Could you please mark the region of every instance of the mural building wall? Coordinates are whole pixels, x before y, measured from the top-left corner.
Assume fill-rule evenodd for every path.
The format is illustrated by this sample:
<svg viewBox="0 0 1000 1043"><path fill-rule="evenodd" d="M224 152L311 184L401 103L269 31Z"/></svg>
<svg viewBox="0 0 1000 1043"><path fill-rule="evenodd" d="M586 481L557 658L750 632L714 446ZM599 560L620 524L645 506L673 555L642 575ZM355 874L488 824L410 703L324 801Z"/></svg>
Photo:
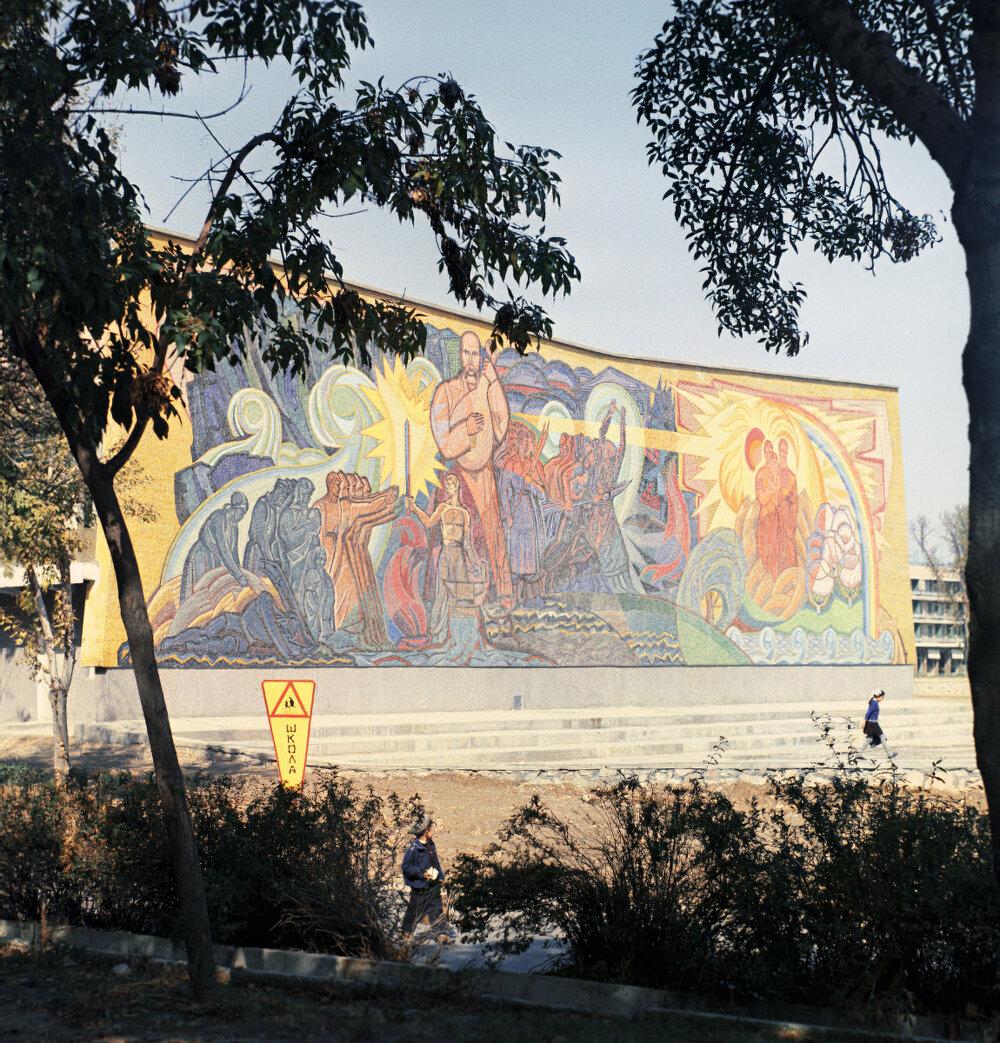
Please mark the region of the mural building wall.
<svg viewBox="0 0 1000 1043"><path fill-rule="evenodd" d="M187 410L164 444L148 438L141 450L158 519L134 526L159 662L163 668L328 667L636 667L902 664L914 661L897 400L893 389L779 378L620 358L555 343L522 357L512 350L491 351L486 325L426 308L427 348L410 363L376 352L367 368L316 357L303 378L272 374L259 360L266 329L258 329L246 364L182 379ZM116 668L130 663L105 547L100 580L88 599L83 664Z"/></svg>

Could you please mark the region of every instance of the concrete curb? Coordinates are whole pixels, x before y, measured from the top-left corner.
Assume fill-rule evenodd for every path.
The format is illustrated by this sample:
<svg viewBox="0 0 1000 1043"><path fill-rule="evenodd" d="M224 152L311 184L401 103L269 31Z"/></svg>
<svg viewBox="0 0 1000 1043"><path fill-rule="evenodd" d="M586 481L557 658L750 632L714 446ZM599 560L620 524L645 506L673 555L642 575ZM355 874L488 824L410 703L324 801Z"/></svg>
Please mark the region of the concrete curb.
<svg viewBox="0 0 1000 1043"><path fill-rule="evenodd" d="M664 990L482 968L454 970L441 967L250 947L215 946L216 964L223 978L270 981L292 980L301 983L340 982L450 992L539 1007L631 1016L646 1013L675 1014L710 1022L766 1027L794 1038L821 1037L883 1040L904 1039L928 1043L983 1040L982 1026L969 1022L956 1023L928 1017L912 1018L895 1030L877 1029L847 1015L829 1011L796 1009L797 1014L810 1020L795 1022L762 1017L755 1013L726 1013L709 1011ZM158 937L67 926L49 928L44 943L85 950L97 954L171 964L186 964L184 943ZM43 946L43 930L38 922L0 919L0 942L37 949Z"/></svg>

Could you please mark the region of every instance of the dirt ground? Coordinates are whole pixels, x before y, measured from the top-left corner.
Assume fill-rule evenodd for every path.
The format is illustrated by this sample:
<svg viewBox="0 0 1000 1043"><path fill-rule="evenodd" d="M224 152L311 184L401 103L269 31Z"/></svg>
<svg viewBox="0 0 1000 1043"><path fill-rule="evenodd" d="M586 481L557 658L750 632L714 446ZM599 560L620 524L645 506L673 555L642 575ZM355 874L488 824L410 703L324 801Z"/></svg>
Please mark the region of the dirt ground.
<svg viewBox="0 0 1000 1043"><path fill-rule="evenodd" d="M436 821L435 840L445 870L458 853L478 854L491 842L513 811L527 802L537 792L552 811L565 820L576 821L588 814L587 795L590 783L581 781L571 772L539 772L538 777L524 780L498 772L474 772L464 771L372 773L345 769L339 773L359 786L370 786L376 793L383 796L393 792L405 798L418 793ZM177 753L185 773L227 774L277 780L277 767L254 756L180 747ZM89 772L112 769L143 772L152 771L152 762L146 745L111 747L96 743L74 744L71 755L73 765ZM51 740L43 737L0 737L0 763L22 763L40 767L51 767ZM712 785L725 790L737 806L755 797L766 805L767 788L747 782L716 783ZM985 799L981 789L964 792L961 797L985 808Z"/></svg>
<svg viewBox="0 0 1000 1043"><path fill-rule="evenodd" d="M452 772L383 774L344 770L339 773L359 786L370 786L379 796L394 792L404 798L418 793L436 821L435 842L445 867L460 852L478 853L495 839L498 831L511 812L537 792L556 813L573 817L586 811L585 789L571 783L543 779L536 782L522 782L491 773ZM227 774L277 780L277 769L273 763L262 763L258 758L196 749L178 748L179 759L185 773ZM90 772L113 769L144 772L153 770L147 746L110 747L92 743L73 746L71 764ZM45 768L51 766L51 740L39 737L0 738L0 763L22 763Z"/></svg>

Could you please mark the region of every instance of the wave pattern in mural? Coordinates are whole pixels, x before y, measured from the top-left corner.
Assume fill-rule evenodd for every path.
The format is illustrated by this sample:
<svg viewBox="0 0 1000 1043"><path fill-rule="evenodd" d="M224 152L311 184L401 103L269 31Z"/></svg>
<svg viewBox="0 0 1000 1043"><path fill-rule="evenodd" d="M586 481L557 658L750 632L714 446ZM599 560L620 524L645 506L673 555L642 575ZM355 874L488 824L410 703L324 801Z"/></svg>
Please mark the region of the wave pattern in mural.
<svg viewBox="0 0 1000 1043"><path fill-rule="evenodd" d="M886 405L881 399L766 393L733 375L646 383L609 364L598 372L534 354L490 353L475 333L428 328L426 355L407 364L379 353L366 371L320 358L302 378L272 373L260 362L260 337L247 362L193 378L186 387L193 436L192 463L175 476L176 533L148 608L162 665L207 665L628 666L871 663L902 662L904 652L896 623L879 603L879 571L892 456Z"/></svg>

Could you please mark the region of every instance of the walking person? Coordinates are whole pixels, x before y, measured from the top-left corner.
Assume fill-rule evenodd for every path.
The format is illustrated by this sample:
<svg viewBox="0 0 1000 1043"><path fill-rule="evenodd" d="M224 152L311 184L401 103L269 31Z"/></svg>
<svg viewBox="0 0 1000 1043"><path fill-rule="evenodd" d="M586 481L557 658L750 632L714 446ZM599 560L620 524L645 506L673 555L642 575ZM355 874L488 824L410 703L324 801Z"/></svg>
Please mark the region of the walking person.
<svg viewBox="0 0 1000 1043"><path fill-rule="evenodd" d="M885 696L884 690L877 689L872 692L869 702L862 729L868 739L870 748L875 748L881 745L888 757L893 760L897 754L889 749L884 732L879 723L879 715L880 705Z"/></svg>
<svg viewBox="0 0 1000 1043"><path fill-rule="evenodd" d="M407 944L411 943L414 926L425 915L429 917L431 931L441 943L451 942L453 938L444 917L442 897L443 872L433 839L434 821L426 815L413 827L414 839L405 852L402 863L404 883L410 888L410 895L402 925L403 940Z"/></svg>

